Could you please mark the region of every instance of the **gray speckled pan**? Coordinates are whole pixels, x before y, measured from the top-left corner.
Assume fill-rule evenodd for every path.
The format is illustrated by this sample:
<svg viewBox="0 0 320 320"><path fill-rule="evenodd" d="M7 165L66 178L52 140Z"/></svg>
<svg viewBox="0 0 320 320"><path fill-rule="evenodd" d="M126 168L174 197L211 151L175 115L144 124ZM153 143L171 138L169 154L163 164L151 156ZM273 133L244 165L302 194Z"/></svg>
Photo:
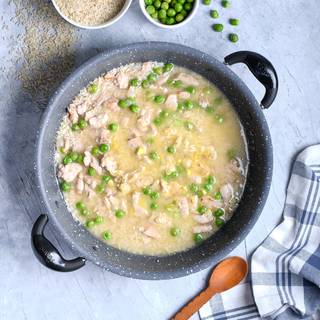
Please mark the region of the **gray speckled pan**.
<svg viewBox="0 0 320 320"><path fill-rule="evenodd" d="M41 192L50 218L65 240L70 243L76 252L83 257L69 261L64 260L53 246L43 236L42 232L47 220L43 215L37 221L32 232L33 248L40 261L50 268L61 271L72 271L84 265L85 258L106 269L123 276L144 279L164 279L181 277L211 266L231 252L246 236L253 227L261 212L268 194L272 175L272 147L269 131L261 107L268 107L275 97L277 90L277 76L270 62L256 53L244 51L226 57L225 62L229 64L244 62L266 88L266 94L260 105L247 87L227 66L208 55L194 49L176 44L156 42L148 42L129 45L102 53L88 61L67 78L53 96L43 117L38 143L37 160L37 174ZM244 193L238 208L229 222L201 245L186 251L166 256L154 256L136 255L110 247L93 236L84 227L74 220L68 211L59 188L54 164L55 140L57 130L69 104L79 92L84 87L92 80L111 69L127 63L150 61L148 60L165 62L169 61L192 70L202 75L223 91L233 105L244 127L248 145L250 164Z"/></svg>

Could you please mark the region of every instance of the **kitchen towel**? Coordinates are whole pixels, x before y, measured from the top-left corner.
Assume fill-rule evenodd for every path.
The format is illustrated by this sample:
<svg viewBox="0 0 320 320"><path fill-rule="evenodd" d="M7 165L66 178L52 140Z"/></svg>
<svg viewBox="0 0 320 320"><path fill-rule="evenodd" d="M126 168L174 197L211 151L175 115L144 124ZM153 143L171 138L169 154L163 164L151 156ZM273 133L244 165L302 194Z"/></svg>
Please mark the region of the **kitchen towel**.
<svg viewBox="0 0 320 320"><path fill-rule="evenodd" d="M200 320L220 320L275 319L279 320L306 319L319 319L315 314L320 307L320 175L320 145L315 145L307 148L299 154L293 166L292 173L288 187L282 222L277 226L252 255L251 264L251 270L247 282L243 283L232 289L214 297L199 310Z"/></svg>

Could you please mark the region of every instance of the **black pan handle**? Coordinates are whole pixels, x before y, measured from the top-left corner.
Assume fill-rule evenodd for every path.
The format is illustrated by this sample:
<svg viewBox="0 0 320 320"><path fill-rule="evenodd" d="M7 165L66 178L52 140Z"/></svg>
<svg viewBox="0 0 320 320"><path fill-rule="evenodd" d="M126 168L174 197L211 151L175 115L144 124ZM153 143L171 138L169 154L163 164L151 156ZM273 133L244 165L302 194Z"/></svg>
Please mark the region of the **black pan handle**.
<svg viewBox="0 0 320 320"><path fill-rule="evenodd" d="M261 55L257 53L249 51L240 51L229 55L224 58L225 64L232 65L238 63L242 63L246 64L249 69L258 80L262 83L266 90L265 94L260 104L263 109L270 107L276 97L278 90L278 79L276 71L271 62Z"/></svg>
<svg viewBox="0 0 320 320"><path fill-rule="evenodd" d="M32 230L31 234L32 246L34 253L39 261L44 265L49 268L57 271L66 272L74 271L84 266L86 259L81 257L70 260L65 260L55 247L43 234L45 227L49 219L47 215L43 214L38 217L38 218L34 224Z"/></svg>

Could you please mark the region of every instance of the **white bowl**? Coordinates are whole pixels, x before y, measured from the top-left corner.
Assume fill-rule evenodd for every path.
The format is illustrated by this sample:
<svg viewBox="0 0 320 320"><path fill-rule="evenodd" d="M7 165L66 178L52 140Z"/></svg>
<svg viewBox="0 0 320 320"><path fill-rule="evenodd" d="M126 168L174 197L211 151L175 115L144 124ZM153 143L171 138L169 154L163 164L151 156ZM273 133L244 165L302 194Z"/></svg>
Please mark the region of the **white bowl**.
<svg viewBox="0 0 320 320"><path fill-rule="evenodd" d="M71 24L79 28L86 29L100 29L111 26L113 24L116 22L125 14L129 7L132 1L133 0L126 0L126 1L123 7L119 13L116 16L102 24L93 26L82 25L72 20L62 13L55 0L51 0L55 8L62 18L64 19Z"/></svg>
<svg viewBox="0 0 320 320"><path fill-rule="evenodd" d="M163 24L160 22L159 22L152 18L146 10L145 5L145 1L143 0L139 0L139 4L142 11L145 17L152 23L157 26L161 28L168 29L172 29L180 27L184 25L190 21L192 19L196 12L199 6L199 1L201 0L194 0L194 4L192 9L188 16L181 22L173 25L169 25Z"/></svg>

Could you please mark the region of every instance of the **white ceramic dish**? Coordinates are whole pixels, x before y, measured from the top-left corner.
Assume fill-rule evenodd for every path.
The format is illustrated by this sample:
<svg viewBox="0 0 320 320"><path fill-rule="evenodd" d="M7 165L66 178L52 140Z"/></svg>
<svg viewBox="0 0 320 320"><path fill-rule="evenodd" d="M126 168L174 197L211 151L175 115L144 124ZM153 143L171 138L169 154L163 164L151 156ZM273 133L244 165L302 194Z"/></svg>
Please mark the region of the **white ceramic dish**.
<svg viewBox="0 0 320 320"><path fill-rule="evenodd" d="M72 20L62 13L62 12L59 8L55 0L51 0L55 8L62 18L74 26L78 27L79 28L92 30L95 29L100 29L105 28L110 26L116 22L125 14L129 7L132 1L133 0L126 0L125 4L121 10L116 16L102 24L92 26L82 25Z"/></svg>
<svg viewBox="0 0 320 320"><path fill-rule="evenodd" d="M161 28L168 29L174 29L180 27L181 27L186 24L192 19L196 12L199 6L199 1L201 0L194 0L194 4L192 9L188 16L182 22L172 25L166 25L159 22L152 18L146 10L145 7L145 1L143 0L139 0L139 4L142 11L145 17L153 24Z"/></svg>

